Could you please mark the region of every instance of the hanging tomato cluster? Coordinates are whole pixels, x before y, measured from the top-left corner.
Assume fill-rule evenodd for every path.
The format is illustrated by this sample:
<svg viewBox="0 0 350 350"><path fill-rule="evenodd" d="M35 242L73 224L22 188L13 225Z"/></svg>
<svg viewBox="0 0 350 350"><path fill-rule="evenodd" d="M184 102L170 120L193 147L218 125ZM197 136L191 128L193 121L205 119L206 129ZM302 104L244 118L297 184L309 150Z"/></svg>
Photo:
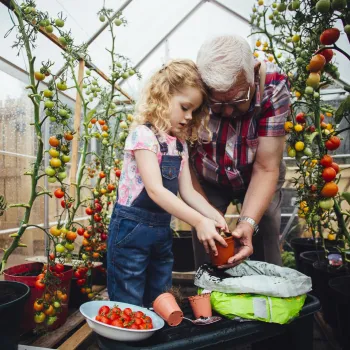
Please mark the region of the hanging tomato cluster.
<svg viewBox="0 0 350 350"><path fill-rule="evenodd" d="M43 293L41 297L35 300L33 305L34 313L34 322L37 324L43 324L47 326L51 326L57 321L57 317L62 310L63 306L67 307L66 303L68 299L67 293L63 289L57 288L61 283L64 276L63 274L65 270L64 265L60 263L54 263L52 258L51 259L48 270L46 265L44 265L42 272L36 277L35 288Z"/></svg>

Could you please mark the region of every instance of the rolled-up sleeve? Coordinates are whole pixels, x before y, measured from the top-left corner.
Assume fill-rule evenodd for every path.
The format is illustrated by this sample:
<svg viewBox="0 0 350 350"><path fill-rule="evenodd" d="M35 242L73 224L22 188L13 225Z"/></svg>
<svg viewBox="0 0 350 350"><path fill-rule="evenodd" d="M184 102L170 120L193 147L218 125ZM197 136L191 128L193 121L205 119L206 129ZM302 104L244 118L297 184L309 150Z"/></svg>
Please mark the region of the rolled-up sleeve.
<svg viewBox="0 0 350 350"><path fill-rule="evenodd" d="M267 64L267 70L265 84L265 89L263 95L261 106L261 116L259 120L258 136L276 137L285 135L284 123L285 123L290 112L290 95L287 76L278 70L277 66L269 62Z"/></svg>

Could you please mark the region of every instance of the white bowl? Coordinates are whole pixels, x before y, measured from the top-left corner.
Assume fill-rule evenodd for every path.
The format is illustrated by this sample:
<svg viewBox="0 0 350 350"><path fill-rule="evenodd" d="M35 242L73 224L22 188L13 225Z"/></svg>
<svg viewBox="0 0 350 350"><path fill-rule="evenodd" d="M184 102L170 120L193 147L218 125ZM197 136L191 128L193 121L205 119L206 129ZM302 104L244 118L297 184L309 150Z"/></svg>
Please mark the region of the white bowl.
<svg viewBox="0 0 350 350"><path fill-rule="evenodd" d="M98 301L90 301L81 305L80 307L80 311L85 318L91 329L100 335L110 339L122 341L140 341L149 338L156 331L160 329L164 326L164 321L155 313L145 308L135 305L126 303L111 301L100 300ZM99 308L106 305L111 308L116 305L123 310L128 307L132 309L132 311L141 311L148 316L152 318L153 329L140 330L128 329L111 326L95 320L95 318L98 314Z"/></svg>

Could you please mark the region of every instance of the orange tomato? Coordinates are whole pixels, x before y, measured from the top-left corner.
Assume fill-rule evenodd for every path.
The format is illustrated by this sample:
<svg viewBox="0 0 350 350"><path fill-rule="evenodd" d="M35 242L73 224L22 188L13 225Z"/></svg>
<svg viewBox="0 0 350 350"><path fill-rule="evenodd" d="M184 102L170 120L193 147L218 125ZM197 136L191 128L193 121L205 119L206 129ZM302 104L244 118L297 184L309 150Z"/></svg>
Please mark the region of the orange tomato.
<svg viewBox="0 0 350 350"><path fill-rule="evenodd" d="M338 192L338 187L336 183L332 182L329 182L325 184L321 191L321 195L328 198L330 197L334 197Z"/></svg>
<svg viewBox="0 0 350 350"><path fill-rule="evenodd" d="M51 136L49 139L49 143L52 147L56 147L59 146L60 142L55 136Z"/></svg>
<svg viewBox="0 0 350 350"><path fill-rule="evenodd" d="M326 63L326 59L325 58L323 55L317 54L311 58L309 65L309 70L312 72L317 72L323 69Z"/></svg>

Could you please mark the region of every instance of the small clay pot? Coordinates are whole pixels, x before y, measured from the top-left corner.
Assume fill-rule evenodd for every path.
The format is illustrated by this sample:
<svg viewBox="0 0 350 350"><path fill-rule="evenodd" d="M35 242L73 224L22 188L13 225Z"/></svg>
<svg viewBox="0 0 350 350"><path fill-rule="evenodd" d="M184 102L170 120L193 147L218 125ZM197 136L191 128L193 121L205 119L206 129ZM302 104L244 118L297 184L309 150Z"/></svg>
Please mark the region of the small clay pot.
<svg viewBox="0 0 350 350"><path fill-rule="evenodd" d="M212 265L217 266L219 266L227 264L228 259L234 255L234 241L232 236L231 236L224 238L228 246L227 247L223 247L220 243L216 242L216 247L218 252L218 256L214 256L214 254L211 250L210 256Z"/></svg>
<svg viewBox="0 0 350 350"><path fill-rule="evenodd" d="M201 317L211 317L212 315L212 309L210 299L210 293L206 293L202 294L188 297L191 306L195 317L197 319Z"/></svg>
<svg viewBox="0 0 350 350"><path fill-rule="evenodd" d="M183 313L181 310L174 297L171 293L163 293L157 297L153 304L153 308L155 312L167 322L169 326L175 326L179 325L182 321L183 317Z"/></svg>

